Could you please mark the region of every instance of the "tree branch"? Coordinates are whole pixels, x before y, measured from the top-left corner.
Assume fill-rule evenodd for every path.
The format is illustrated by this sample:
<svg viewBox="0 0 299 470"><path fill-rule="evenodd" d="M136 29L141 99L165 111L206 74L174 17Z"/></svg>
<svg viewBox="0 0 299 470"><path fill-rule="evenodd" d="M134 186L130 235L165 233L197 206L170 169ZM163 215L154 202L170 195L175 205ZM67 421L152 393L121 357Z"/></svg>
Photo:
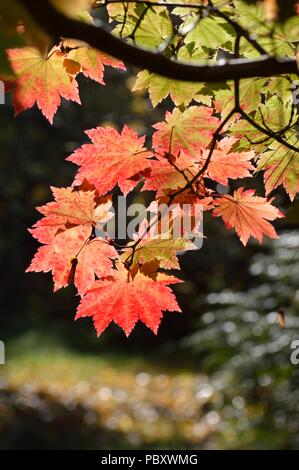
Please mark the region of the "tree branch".
<svg viewBox="0 0 299 470"><path fill-rule="evenodd" d="M296 58L277 58L264 55L255 60L239 59L232 59L220 64L206 65L193 65L170 60L160 53L147 50L127 43L105 30L104 25L96 26L72 19L57 11L48 0L37 2L33 0L20 0L34 20L50 35L55 37L60 36L80 40L99 50L139 68L144 68L159 75L172 79L193 82L208 82L255 77L268 77L279 74L298 74Z"/></svg>

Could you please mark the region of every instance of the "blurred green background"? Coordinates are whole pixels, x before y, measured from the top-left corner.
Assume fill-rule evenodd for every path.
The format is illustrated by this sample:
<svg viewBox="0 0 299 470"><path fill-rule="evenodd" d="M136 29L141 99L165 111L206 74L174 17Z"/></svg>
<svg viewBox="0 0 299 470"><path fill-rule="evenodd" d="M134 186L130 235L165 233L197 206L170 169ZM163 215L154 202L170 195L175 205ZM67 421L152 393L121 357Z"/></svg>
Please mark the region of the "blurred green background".
<svg viewBox="0 0 299 470"><path fill-rule="evenodd" d="M53 294L51 276L43 274L23 274L37 246L26 229L37 220L38 214L33 208L50 200L49 186L70 186L76 168L63 159L87 139L83 130L112 123L120 128L125 122L141 133L149 132L151 124L163 119L163 107L154 111L144 95L131 95L132 75L109 70L105 88L85 79L80 82L81 106L64 102L56 115L53 128L35 108L14 119L11 103L0 107L0 135L1 293L0 338L6 345L6 365L0 365L0 449L172 449L299 449L299 367L290 364L291 344L299 335L299 218L297 205L287 220L280 223L281 239L260 246L254 241L244 248L233 233L225 230L220 221L206 217L204 227L206 237L202 249L182 256L182 274L186 282L175 289L184 314L166 313L157 338L144 325L138 325L128 340L119 328L110 326L99 340L89 320L73 321L77 300L71 287ZM276 314L281 307L286 311L286 329L279 328ZM289 202L284 194L277 192L277 202L288 212Z"/></svg>

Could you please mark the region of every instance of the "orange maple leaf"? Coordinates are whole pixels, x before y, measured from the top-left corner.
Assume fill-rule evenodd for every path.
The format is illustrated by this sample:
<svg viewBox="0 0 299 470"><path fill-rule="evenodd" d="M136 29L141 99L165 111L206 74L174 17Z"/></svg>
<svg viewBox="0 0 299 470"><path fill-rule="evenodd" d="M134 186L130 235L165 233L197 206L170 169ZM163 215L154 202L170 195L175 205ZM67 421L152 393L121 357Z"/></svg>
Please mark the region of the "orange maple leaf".
<svg viewBox="0 0 299 470"><path fill-rule="evenodd" d="M206 172L206 175L213 180L224 185L228 185L228 179L234 179L246 177L250 177L251 175L250 171L255 169L250 160L254 158L255 155L253 151L243 152L232 152L231 148L238 139L231 137L227 137L219 142L215 150L214 150ZM202 155L204 155L202 161L203 165L208 156L210 150L205 150Z"/></svg>
<svg viewBox="0 0 299 470"><path fill-rule="evenodd" d="M80 100L77 83L73 76L68 74L64 66L64 60L65 56L56 45L46 56L42 55L39 50L33 47L28 47L12 49L7 50L7 54L17 78L14 85L13 92L13 101L16 114L32 107L36 103L39 108L48 120L53 124L53 118L61 102L61 97L74 101L80 104Z"/></svg>
<svg viewBox="0 0 299 470"><path fill-rule="evenodd" d="M139 137L134 130L125 126L120 134L115 128L104 128L100 127L85 132L93 142L90 144L85 144L66 159L80 166L73 184L81 184L85 179L94 185L100 195L104 195L113 188L117 183L125 196L138 184L139 178L144 171L151 168L151 162L152 152L147 150L144 146L145 137Z"/></svg>
<svg viewBox="0 0 299 470"><path fill-rule="evenodd" d="M54 291L66 286L71 282L71 274L74 273L74 283L81 296L93 283L96 277L107 276L112 267L111 259L118 257L115 249L105 241L99 238L91 238L93 228L98 224L102 224L109 220L112 213L108 212L111 202L100 204L95 191L84 191L71 188L52 188L55 200L37 208L45 216L35 224L29 231L38 241L44 244L36 253L27 271L44 272L52 271L54 283Z"/></svg>
<svg viewBox="0 0 299 470"><path fill-rule="evenodd" d="M97 219L95 211L96 209L96 204L95 200L96 196L96 191L84 191L76 190L71 187L62 188L50 187L55 200L37 208L38 211L45 216L49 216L56 217L57 222L62 223L79 224L94 223Z"/></svg>
<svg viewBox="0 0 299 470"><path fill-rule="evenodd" d="M61 102L61 98L74 101L80 104L80 100L76 76L81 72L86 76L96 81L101 84L104 84L103 78L104 70L104 66L107 65L124 70L125 68L122 62L92 48L87 45L81 45L67 52L62 51L59 46L54 46L48 53L44 55L35 47L27 47L11 49L7 50L8 57L16 77L12 90L13 94L13 101L16 114L32 107L36 103L39 108L48 120L53 124L53 118Z"/></svg>
<svg viewBox="0 0 299 470"><path fill-rule="evenodd" d="M51 244L56 234L73 225L89 224L95 226L99 223L104 223L109 220L111 214L109 211L110 202L102 204L96 200L97 196L96 191L88 191L76 190L70 187L64 188L59 188L51 187L52 192L55 200L36 208L44 216L41 220L37 221L29 231L39 242L46 244Z"/></svg>
<svg viewBox="0 0 299 470"><path fill-rule="evenodd" d="M103 79L104 71L104 66L106 65L123 70L125 70L125 67L122 61L109 56L95 49L91 48L87 46L79 47L72 49L68 54L66 58L80 64L80 70L86 77L90 78L103 85L105 84Z"/></svg>
<svg viewBox="0 0 299 470"><path fill-rule="evenodd" d="M181 312L174 295L168 285L181 281L172 276L162 274L158 274L155 280L138 272L134 278L130 278L130 273L120 264L118 270L114 270L113 276L108 278L96 281L93 286L82 299L78 307L77 312L76 319L83 317L92 317L98 336L103 332L112 321L119 325L128 337L138 320L142 321L149 328L156 334L163 314L162 310Z"/></svg>
<svg viewBox="0 0 299 470"><path fill-rule="evenodd" d="M117 258L117 253L113 246L109 245L105 240L98 238L90 239L93 228L89 225L80 225L65 230L57 234L53 239L51 244L45 245L39 248L26 272L47 272L52 271L55 291L70 284L72 271L74 271L74 283L80 295L83 295L86 290L91 287L95 280L95 276L100 277L109 275L112 270L112 259Z"/></svg>
<svg viewBox="0 0 299 470"><path fill-rule="evenodd" d="M274 239L278 237L274 228L268 221L284 216L276 207L272 206L266 198L255 196L255 190L246 190L242 187L235 190L233 196L228 195L224 195L214 200L216 207L213 211L214 217L222 217L226 227L235 229L243 245L246 245L250 236L254 237L261 243L264 235Z"/></svg>
<svg viewBox="0 0 299 470"><path fill-rule="evenodd" d="M151 173L146 178L142 190L156 190L162 191L168 189L176 189L186 186L187 178L191 179L193 175L192 170L194 166L194 160L182 152L177 158L173 158L173 162L164 157L158 157L158 160L153 160L151 164Z"/></svg>

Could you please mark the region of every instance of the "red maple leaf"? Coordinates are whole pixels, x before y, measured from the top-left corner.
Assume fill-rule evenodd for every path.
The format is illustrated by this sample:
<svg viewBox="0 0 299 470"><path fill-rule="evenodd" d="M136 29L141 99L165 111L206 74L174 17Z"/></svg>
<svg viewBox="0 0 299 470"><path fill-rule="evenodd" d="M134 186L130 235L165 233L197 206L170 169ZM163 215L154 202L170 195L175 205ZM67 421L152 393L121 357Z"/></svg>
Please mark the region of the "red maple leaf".
<svg viewBox="0 0 299 470"><path fill-rule="evenodd" d="M52 271L54 283L54 291L66 286L71 282L72 273L74 276L74 283L81 296L93 283L96 277L108 276L112 267L111 259L118 257L115 249L105 241L99 238L91 238L93 228L99 223L104 223L109 219L111 214L108 210L111 202L100 204L95 191L84 191L71 188L52 188L55 200L37 209L45 216L35 224L29 231L40 242L44 244L36 253L27 271L44 272Z"/></svg>
<svg viewBox="0 0 299 470"><path fill-rule="evenodd" d="M38 211L45 216L49 217L50 216L60 224L70 223L71 224L84 224L88 223L93 224L97 221L96 208L96 191L91 190L89 191L85 191L77 190L71 187L63 188L50 187L55 200L37 208Z"/></svg>
<svg viewBox="0 0 299 470"><path fill-rule="evenodd" d="M250 160L254 158L254 151L242 152L232 152L231 148L237 139L230 137L226 137L218 143L217 147L213 151L211 159L209 162L208 168L206 174L215 181L224 185L228 184L228 179L235 179L252 176L250 172L255 169ZM202 155L203 155L202 163L204 163L208 156L210 150L205 150Z"/></svg>
<svg viewBox="0 0 299 470"><path fill-rule="evenodd" d="M149 328L156 334L163 314L162 310L174 311L181 312L174 295L168 285L179 282L175 277L162 274L158 274L155 280L150 277L146 276L139 271L132 280L129 272L120 264L118 270L114 270L113 275L108 278L96 281L93 286L82 299L78 307L77 312L76 319L83 317L92 317L98 336L103 332L112 321L119 325L128 337L138 320L142 321Z"/></svg>
<svg viewBox="0 0 299 470"><path fill-rule="evenodd" d="M35 47L27 47L11 49L6 50L12 68L16 76L12 89L14 106L17 114L32 107L36 103L46 118L53 124L53 118L61 102L61 98L74 101L80 104L80 100L76 76L80 73L104 85L103 75L104 73L104 66L107 65L124 70L125 68L122 62L94 49L85 44L78 41L68 40L63 40L62 45L67 48L69 44L74 46L68 53L64 51L58 46L53 47L48 53L44 55Z"/></svg>
<svg viewBox="0 0 299 470"><path fill-rule="evenodd" d="M52 192L55 200L37 208L37 210L45 216L34 224L33 228L29 229L30 233L40 242L46 244L51 244L55 235L59 232L64 230L72 225L89 224L93 226L100 222L107 221L110 216L108 209L107 204L98 204L96 201L97 196L96 191L88 191L76 190L70 187L64 188L59 188L51 187Z"/></svg>
<svg viewBox="0 0 299 470"><path fill-rule="evenodd" d="M78 89L78 85L73 76L68 74L64 66L65 56L56 45L46 56L41 55L40 51L33 47L29 47L10 49L7 52L10 61L17 78L14 85L13 94L13 100L16 114L32 107L36 103L46 118L53 124L53 117L57 110L61 102L61 97L80 103L80 99Z"/></svg>
<svg viewBox="0 0 299 470"><path fill-rule="evenodd" d="M261 243L264 235L274 239L278 237L274 228L268 221L284 216L276 207L272 206L266 198L255 196L255 191L242 188L238 188L232 196L228 195L224 195L214 200L216 207L213 212L214 216L222 218L227 228L235 228L236 231L243 245L246 245L250 236L254 237Z"/></svg>
<svg viewBox="0 0 299 470"><path fill-rule="evenodd" d="M151 162L150 158L154 155L144 147L145 136L139 138L134 130L125 126L120 134L113 128L105 128L99 127L86 132L92 141L92 144L85 144L67 159L80 166L75 179L74 184L81 184L85 179L94 185L100 195L104 195L113 188L117 184L126 196L137 184L139 180L138 175L142 175L144 171L151 167Z"/></svg>
<svg viewBox="0 0 299 470"><path fill-rule="evenodd" d="M83 295L86 290L91 287L95 280L95 276L100 277L109 275L112 270L112 259L117 257L117 253L113 246L109 245L105 240L98 238L90 239L92 228L90 225L79 225L63 231L57 234L53 239L52 243L39 248L30 265L26 272L47 272L52 271L54 283L54 291L67 286L71 281L70 276L74 269L74 283L80 295Z"/></svg>
<svg viewBox="0 0 299 470"><path fill-rule="evenodd" d="M103 85L105 84L103 79L104 71L104 66L106 65L123 70L125 70L125 67L122 61L109 56L93 48L91 48L86 45L80 46L82 47L77 47L71 50L67 55L67 59L79 63L80 67L79 71L83 73L87 77L92 79Z"/></svg>
<svg viewBox="0 0 299 470"><path fill-rule="evenodd" d="M172 159L169 155L169 159L158 156L158 160L153 160L151 164L151 172L145 179L142 190L148 190L163 191L166 189L177 189L185 186L187 181L186 178L190 179L193 175L192 170L194 162L191 158L182 152L178 157Z"/></svg>

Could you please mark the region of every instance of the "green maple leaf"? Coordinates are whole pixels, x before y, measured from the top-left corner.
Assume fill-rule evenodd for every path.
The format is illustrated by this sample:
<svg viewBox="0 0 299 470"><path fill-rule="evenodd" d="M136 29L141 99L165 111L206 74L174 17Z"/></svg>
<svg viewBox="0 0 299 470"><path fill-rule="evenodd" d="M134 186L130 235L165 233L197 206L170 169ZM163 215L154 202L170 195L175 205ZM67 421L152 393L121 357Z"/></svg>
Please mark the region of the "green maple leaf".
<svg viewBox="0 0 299 470"><path fill-rule="evenodd" d="M170 79L151 73L146 70L142 70L138 75L132 91L139 91L144 89L148 89L149 94L153 107L156 107L161 101L169 96L169 95L176 106L184 105L188 106L193 99L198 102L201 102L207 105L211 106L211 97L204 94L203 84L184 82Z"/></svg>
<svg viewBox="0 0 299 470"><path fill-rule="evenodd" d="M207 17L199 20L194 28L186 35L185 40L186 44L194 43L198 48L212 49L216 51L220 48L232 51L233 44L234 30L230 27L226 21L221 18L213 17ZM190 25L196 21L196 17L192 16L194 17L189 20Z"/></svg>
<svg viewBox="0 0 299 470"><path fill-rule="evenodd" d="M170 20L167 10L159 8L160 9L150 8L145 14L138 25L139 16L128 16L124 24L118 24L114 30L116 34L126 38L134 39L139 46L150 48L157 48L171 37L173 30L172 23Z"/></svg>
<svg viewBox="0 0 299 470"><path fill-rule="evenodd" d="M178 252L196 248L190 240L183 238L179 238L175 239L171 238L162 238L158 237L156 238L150 238L142 239L134 253L133 262L133 266L140 264L145 264L150 263L155 259L158 263L160 268L167 269L180 269L180 268L177 256L176 256Z"/></svg>
<svg viewBox="0 0 299 470"><path fill-rule="evenodd" d="M289 125L294 125L297 119L297 114L295 111L292 120L291 117L292 109L290 104L283 102L277 95L273 95L265 103L261 103L255 113L251 113L251 118L261 127L265 128L265 124L272 132L277 132ZM252 143L261 142L255 149L257 153L261 153L268 147L272 145L274 139L270 138L264 142L263 141L268 136L244 119L241 119L234 123L229 129L232 134L240 138L239 149L246 149L251 147Z"/></svg>
<svg viewBox="0 0 299 470"><path fill-rule="evenodd" d="M286 137L286 141L290 144L298 147L298 151L293 150L277 142L273 142L270 147L270 149L262 154L258 161L257 171L264 170L264 181L267 194L282 184L289 195L292 201L299 190L299 151L298 138L295 133L289 133Z"/></svg>
<svg viewBox="0 0 299 470"><path fill-rule="evenodd" d="M262 87L266 84L267 80L266 78L251 78L241 80L239 86L239 97L241 106L247 113L257 109L258 106L261 102L261 91ZM227 89L221 89L215 92L215 99L218 103L218 107L220 107L222 116L225 117L231 110L233 108L235 92L234 91L234 86L233 82L229 82Z"/></svg>

